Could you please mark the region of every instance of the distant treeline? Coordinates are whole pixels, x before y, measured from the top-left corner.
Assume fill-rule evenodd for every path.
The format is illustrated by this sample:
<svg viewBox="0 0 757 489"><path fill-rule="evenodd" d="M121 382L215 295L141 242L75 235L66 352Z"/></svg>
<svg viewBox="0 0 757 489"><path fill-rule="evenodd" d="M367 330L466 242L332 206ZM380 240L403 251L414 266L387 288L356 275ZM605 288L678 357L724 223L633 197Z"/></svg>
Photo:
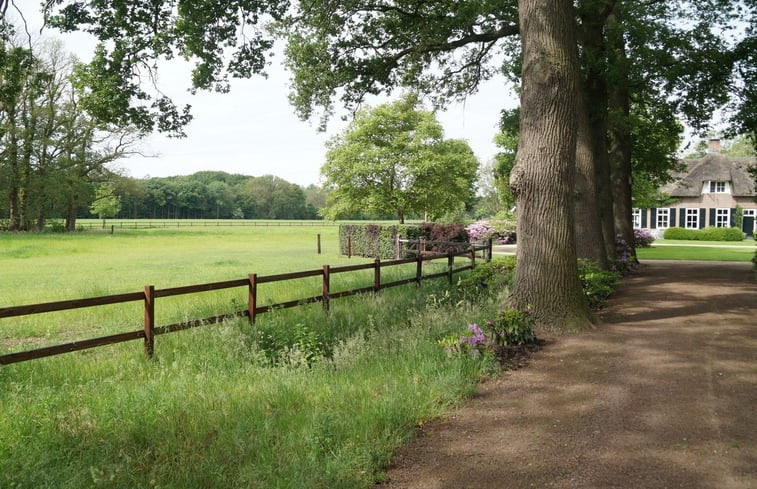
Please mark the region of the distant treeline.
<svg viewBox="0 0 757 489"><path fill-rule="evenodd" d="M325 192L314 184L305 188L272 175L257 177L213 171L202 171L191 175L137 179L126 177L117 177L113 180L115 195L119 198L121 209L115 218L137 219L314 219L319 218L318 210L325 204ZM83 207L81 217L90 216L88 209Z"/></svg>

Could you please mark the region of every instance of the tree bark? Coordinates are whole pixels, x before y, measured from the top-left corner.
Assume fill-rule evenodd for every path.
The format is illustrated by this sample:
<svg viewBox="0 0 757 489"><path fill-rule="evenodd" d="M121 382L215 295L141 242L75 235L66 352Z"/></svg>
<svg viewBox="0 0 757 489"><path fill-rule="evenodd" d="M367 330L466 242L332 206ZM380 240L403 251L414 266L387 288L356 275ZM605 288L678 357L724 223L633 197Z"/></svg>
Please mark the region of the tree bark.
<svg viewBox="0 0 757 489"><path fill-rule="evenodd" d="M515 281L508 305L519 308L532 307L537 322L543 326L561 329L580 329L590 324L590 312L579 281L573 227L572 187L576 153L576 95L578 66L572 5L571 0L518 0L523 63L519 146L510 181L511 188L516 199L518 247Z"/></svg>
<svg viewBox="0 0 757 489"><path fill-rule="evenodd" d="M633 143L630 130L629 119L630 115L629 68L622 28L618 19L617 6L608 19L608 35L609 55L617 78L612 81L609 97L609 108L610 172L613 195L614 227L616 234L629 244L633 254L632 260L636 261L632 216L632 159Z"/></svg>
<svg viewBox="0 0 757 489"><path fill-rule="evenodd" d="M584 0L580 7L582 59L583 73L583 86L587 108L595 176L596 201L606 257L604 263L610 263L615 260L615 240L613 206L613 197L611 187L607 136L608 138L608 121L607 48L605 36L605 26L611 10L611 2L607 0Z"/></svg>
<svg viewBox="0 0 757 489"><path fill-rule="evenodd" d="M590 126L588 108L581 89L579 86L577 101L577 125L576 166L574 178L574 230L577 256L597 263L601 268L607 270L609 266L601 220L600 220L596 174L597 159L595 157L593 138L594 134Z"/></svg>

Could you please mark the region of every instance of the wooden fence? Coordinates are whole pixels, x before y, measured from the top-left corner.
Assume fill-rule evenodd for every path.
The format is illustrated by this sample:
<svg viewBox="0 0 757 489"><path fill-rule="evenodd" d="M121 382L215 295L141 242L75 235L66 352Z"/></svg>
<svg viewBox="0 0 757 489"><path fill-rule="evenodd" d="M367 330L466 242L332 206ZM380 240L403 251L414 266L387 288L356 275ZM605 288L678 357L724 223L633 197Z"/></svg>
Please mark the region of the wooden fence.
<svg viewBox="0 0 757 489"><path fill-rule="evenodd" d="M486 250L486 245L471 244L467 251L442 254L427 254L405 259L384 261L377 259L371 263L333 267L325 265L320 269L275 275L261 276L250 274L247 278L195 285L176 287L156 290L152 285L145 286L143 291L96 297L0 308L0 318L14 317L99 306L140 301L144 303L144 325L143 329L8 354L0 355L0 365L4 365L143 338L145 355L153 356L156 336L220 322L227 319L245 317L254 322L257 316L275 309L289 308L308 303L322 302L324 310L328 311L330 300L364 293L378 294L379 290L411 283L420 287L422 280L446 277L452 284L453 274L476 267L477 250ZM231 288L248 287L247 309L200 319L160 326L155 325L155 299ZM318 295L270 305L258 305L258 288L261 284L285 281L316 276L322 276L322 290ZM371 269L375 272L373 284L362 288L332 293L330 289L330 277L335 274ZM381 282L381 269L410 263L416 263L416 274L412 277L385 283ZM423 275L423 263L440 259L447 259L447 271ZM455 268L454 259L462 256L470 259L467 265Z"/></svg>

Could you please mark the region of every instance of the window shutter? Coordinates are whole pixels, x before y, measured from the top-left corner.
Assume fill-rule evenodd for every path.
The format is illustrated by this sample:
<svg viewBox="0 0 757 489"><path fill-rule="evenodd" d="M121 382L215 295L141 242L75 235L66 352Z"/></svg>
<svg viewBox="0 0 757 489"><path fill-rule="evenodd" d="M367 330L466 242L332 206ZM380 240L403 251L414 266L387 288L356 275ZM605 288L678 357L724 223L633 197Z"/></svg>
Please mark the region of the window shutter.
<svg viewBox="0 0 757 489"><path fill-rule="evenodd" d="M710 216L709 225L711 226L715 226L716 224L716 210L715 208L711 208L710 211Z"/></svg>
<svg viewBox="0 0 757 489"><path fill-rule="evenodd" d="M705 227L706 227L706 209L701 207L700 211L699 222L699 228L701 229Z"/></svg>
<svg viewBox="0 0 757 489"><path fill-rule="evenodd" d="M736 227L736 222L735 220L736 208L731 208L730 211L730 227Z"/></svg>
<svg viewBox="0 0 757 489"><path fill-rule="evenodd" d="M657 209L655 208L651 208L650 213L650 228L652 229L656 229L656 225Z"/></svg>
<svg viewBox="0 0 757 489"><path fill-rule="evenodd" d="M686 227L686 208L681 208L679 211L679 227Z"/></svg>
<svg viewBox="0 0 757 489"><path fill-rule="evenodd" d="M641 226L642 228L646 228L647 226L647 209L645 208L646 209L641 209Z"/></svg>
<svg viewBox="0 0 757 489"><path fill-rule="evenodd" d="M676 216L675 209L670 209L668 210L669 216L669 221L668 226L671 227L675 227L676 225Z"/></svg>

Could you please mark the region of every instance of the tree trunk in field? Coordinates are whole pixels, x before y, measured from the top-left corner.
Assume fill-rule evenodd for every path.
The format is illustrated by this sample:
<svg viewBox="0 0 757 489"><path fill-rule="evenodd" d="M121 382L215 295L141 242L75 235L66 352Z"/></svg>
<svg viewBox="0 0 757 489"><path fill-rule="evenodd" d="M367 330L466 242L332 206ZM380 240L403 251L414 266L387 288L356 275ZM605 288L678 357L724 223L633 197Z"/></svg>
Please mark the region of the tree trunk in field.
<svg viewBox="0 0 757 489"><path fill-rule="evenodd" d="M597 161L595 156L592 138L594 134L590 126L588 109L581 90L579 87L577 101L577 114L576 119L578 127L576 149L576 166L574 178L574 230L577 256L595 262L603 269L609 268L597 197L596 170Z"/></svg>
<svg viewBox="0 0 757 489"><path fill-rule="evenodd" d="M510 186L516 199L518 244L516 274L512 293L508 301L511 307L524 308L531 305L539 325L560 329L579 329L590 324L590 313L579 281L573 229L573 210L572 189L576 152L575 96L577 87L577 59L572 6L571 0L519 0L519 12L523 67L521 96L520 137L515 165L511 174Z"/></svg>
<svg viewBox="0 0 757 489"><path fill-rule="evenodd" d="M630 107L629 103L630 97L628 86L628 60L625 53L625 44L622 27L618 23L617 12L613 12L608 19L608 36L609 52L617 79L612 82L609 97L609 109L610 160L611 182L613 193L614 227L617 235L626 242L630 244L633 254L633 260L637 260L633 246L634 238L632 216L632 155L633 145L629 123Z"/></svg>

